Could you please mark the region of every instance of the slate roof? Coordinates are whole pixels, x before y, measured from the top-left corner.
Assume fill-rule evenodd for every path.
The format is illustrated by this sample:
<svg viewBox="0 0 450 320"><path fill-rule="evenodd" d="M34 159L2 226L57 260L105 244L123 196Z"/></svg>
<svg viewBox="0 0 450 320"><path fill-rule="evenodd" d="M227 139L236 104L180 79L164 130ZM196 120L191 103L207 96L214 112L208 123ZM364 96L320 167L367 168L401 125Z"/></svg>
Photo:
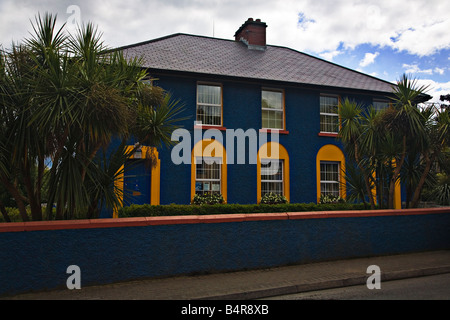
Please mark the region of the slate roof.
<svg viewBox="0 0 450 320"><path fill-rule="evenodd" d="M269 80L311 85L334 87L383 92L392 92L392 83L346 68L289 48L284 47L267 45L266 50L249 50L244 43L228 40L179 33L149 41L120 48L127 57L143 57L144 67L152 69L188 72L211 75L227 76L260 80Z"/></svg>

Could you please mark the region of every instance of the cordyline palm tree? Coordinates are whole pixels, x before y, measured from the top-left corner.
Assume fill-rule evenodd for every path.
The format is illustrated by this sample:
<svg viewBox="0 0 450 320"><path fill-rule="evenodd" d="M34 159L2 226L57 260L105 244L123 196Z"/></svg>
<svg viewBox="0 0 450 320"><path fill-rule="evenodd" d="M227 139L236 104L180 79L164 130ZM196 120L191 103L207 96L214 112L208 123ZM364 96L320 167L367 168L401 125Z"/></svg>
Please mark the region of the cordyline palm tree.
<svg viewBox="0 0 450 320"><path fill-rule="evenodd" d="M131 154L124 143L133 136L138 136L140 144L163 144L170 141L170 132L176 125L182 107L161 89L144 84L142 80L148 76L140 66L138 59L129 61L118 51L106 51L96 28L91 24L82 26L76 35L64 35L63 28L55 30L56 18L47 13L44 17L38 16L33 26L34 34L22 47L13 47L12 53L2 54L0 69L0 111L2 115L0 126L3 133L0 138L0 178L10 193L15 198L23 220L27 220L25 205L30 204L33 220L42 220L41 194L45 163L49 157L53 163L49 171L46 219L53 219L52 204L56 204L56 219L86 216L87 211L92 218L98 213L98 206L104 204L111 207L117 205L119 196L114 188L114 181L120 173L119 169ZM121 141L120 146L104 155L113 137ZM26 193L20 192L18 185L25 185ZM36 178L32 179L32 170L37 171Z"/></svg>
<svg viewBox="0 0 450 320"><path fill-rule="evenodd" d="M401 152L395 158L395 167L389 185L389 208L393 208L395 186L400 176L400 172L405 160L407 153L408 139L414 139L415 143L419 144L421 149L425 149L427 144L425 123L423 117L417 105L421 100L421 96L423 96L428 88L425 86L419 86L416 79L410 79L405 73L393 88L394 89L393 108L383 115L387 129L396 136L401 137Z"/></svg>
<svg viewBox="0 0 450 320"><path fill-rule="evenodd" d="M420 149L418 158L419 160L419 169L417 175L417 181L411 202L411 207L417 207L418 203L419 203L422 190L429 176L432 166L435 162L440 160L446 146L448 145L450 132L450 115L448 111L440 111L431 106L421 111L423 117L424 127L423 143L419 143Z"/></svg>
<svg viewBox="0 0 450 320"><path fill-rule="evenodd" d="M0 106L1 110L0 161L0 180L11 196L15 198L22 219L27 222L26 204L30 205L32 212L32 218L38 220L42 217L40 207L41 188L44 169L44 160L46 156L46 151L45 139L39 139L37 128L27 125L34 111L32 104L35 87L32 80L34 75L33 62L29 49L23 46L17 46L13 45L11 51L2 53L0 68Z"/></svg>
<svg viewBox="0 0 450 320"><path fill-rule="evenodd" d="M348 153L355 161L363 177L367 196L368 196L371 209L375 209L375 203L373 198L370 178L371 173L370 170L366 170L362 164L362 156L366 149L361 147L361 137L364 129L362 125L362 107L354 102L350 101L349 99L345 99L343 103L340 104L338 112L341 122L341 126L339 132L339 138L343 141Z"/></svg>
<svg viewBox="0 0 450 320"><path fill-rule="evenodd" d="M413 165L415 154L426 160L420 179L415 180L414 195L411 201L412 206L417 206L421 190L440 146L442 149L443 141L441 137L448 136L448 130L444 120L440 121L439 129L435 126L430 127L430 122L425 113L420 111L417 105L422 100L427 87L418 85L416 80L412 80L404 74L393 88L394 97L392 106L385 110L376 112L372 107L364 112L360 106L346 99L341 105L339 111L341 126L339 135L347 149L347 153L354 158L365 179L366 191L370 200L372 196L371 190L372 180L375 184L380 206L383 206L384 199L387 198L387 208L393 208L395 187L400 177L400 173L403 167L403 173L408 171L404 168L405 160L408 165ZM384 191L387 180L387 197ZM373 179L373 172L377 176Z"/></svg>

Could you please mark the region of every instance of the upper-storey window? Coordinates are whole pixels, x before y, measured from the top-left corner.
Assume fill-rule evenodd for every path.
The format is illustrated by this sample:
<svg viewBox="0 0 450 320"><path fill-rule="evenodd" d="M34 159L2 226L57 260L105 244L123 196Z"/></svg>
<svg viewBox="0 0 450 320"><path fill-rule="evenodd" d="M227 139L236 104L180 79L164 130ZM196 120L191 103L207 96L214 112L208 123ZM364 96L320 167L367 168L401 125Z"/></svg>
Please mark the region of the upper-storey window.
<svg viewBox="0 0 450 320"><path fill-rule="evenodd" d="M327 133L338 133L339 129L339 123L338 108L339 100L337 96L333 96L321 95L320 98L320 132Z"/></svg>
<svg viewBox="0 0 450 320"><path fill-rule="evenodd" d="M262 90L262 129L277 129L284 130L284 105L283 92L274 90Z"/></svg>
<svg viewBox="0 0 450 320"><path fill-rule="evenodd" d="M380 111L388 108L390 103L388 102L390 101L378 100L374 100L373 102L373 106L375 110Z"/></svg>
<svg viewBox="0 0 450 320"><path fill-rule="evenodd" d="M203 125L222 126L222 88L220 85L206 84L197 84L197 99L196 120Z"/></svg>

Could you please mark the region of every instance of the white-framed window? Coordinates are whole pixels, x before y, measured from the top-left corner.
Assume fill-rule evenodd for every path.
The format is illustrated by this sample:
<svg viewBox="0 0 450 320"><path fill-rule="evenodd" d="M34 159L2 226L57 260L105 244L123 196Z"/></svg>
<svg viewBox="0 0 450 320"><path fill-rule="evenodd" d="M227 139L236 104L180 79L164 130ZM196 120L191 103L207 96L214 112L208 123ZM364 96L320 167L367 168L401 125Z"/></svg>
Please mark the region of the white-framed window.
<svg viewBox="0 0 450 320"><path fill-rule="evenodd" d="M262 89L262 128L267 129L284 129L284 106L283 91L275 90L270 90Z"/></svg>
<svg viewBox="0 0 450 320"><path fill-rule="evenodd" d="M321 194L325 196L328 195L339 197L340 195L340 162L334 162L320 161L320 184Z"/></svg>
<svg viewBox="0 0 450 320"><path fill-rule="evenodd" d="M261 159L261 196L270 193L284 195L284 179L283 181L284 173L284 160Z"/></svg>
<svg viewBox="0 0 450 320"><path fill-rule="evenodd" d="M320 132L329 133L338 133L339 129L339 122L338 109L339 99L337 96L333 96L321 95L320 98Z"/></svg>
<svg viewBox="0 0 450 320"><path fill-rule="evenodd" d="M379 100L374 100L373 102L373 106L376 111L380 111L388 108L390 104L389 101Z"/></svg>
<svg viewBox="0 0 450 320"><path fill-rule="evenodd" d="M197 84L197 101L196 116L196 120L203 125L222 126L222 86L218 84Z"/></svg>
<svg viewBox="0 0 450 320"><path fill-rule="evenodd" d="M196 172L195 183L195 193L200 195L209 194L221 194L221 158L209 157L196 157L196 167L195 174Z"/></svg>

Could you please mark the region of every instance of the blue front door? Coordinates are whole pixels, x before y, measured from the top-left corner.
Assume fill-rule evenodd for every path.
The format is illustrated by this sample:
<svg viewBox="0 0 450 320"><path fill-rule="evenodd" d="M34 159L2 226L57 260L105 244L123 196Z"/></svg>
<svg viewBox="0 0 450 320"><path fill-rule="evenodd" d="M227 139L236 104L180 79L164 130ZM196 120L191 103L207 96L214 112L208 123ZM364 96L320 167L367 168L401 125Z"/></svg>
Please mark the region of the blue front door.
<svg viewBox="0 0 450 320"><path fill-rule="evenodd" d="M132 204L150 204L151 184L151 170L150 166L146 165L143 160L129 160L125 163L124 170L124 205L128 206Z"/></svg>

